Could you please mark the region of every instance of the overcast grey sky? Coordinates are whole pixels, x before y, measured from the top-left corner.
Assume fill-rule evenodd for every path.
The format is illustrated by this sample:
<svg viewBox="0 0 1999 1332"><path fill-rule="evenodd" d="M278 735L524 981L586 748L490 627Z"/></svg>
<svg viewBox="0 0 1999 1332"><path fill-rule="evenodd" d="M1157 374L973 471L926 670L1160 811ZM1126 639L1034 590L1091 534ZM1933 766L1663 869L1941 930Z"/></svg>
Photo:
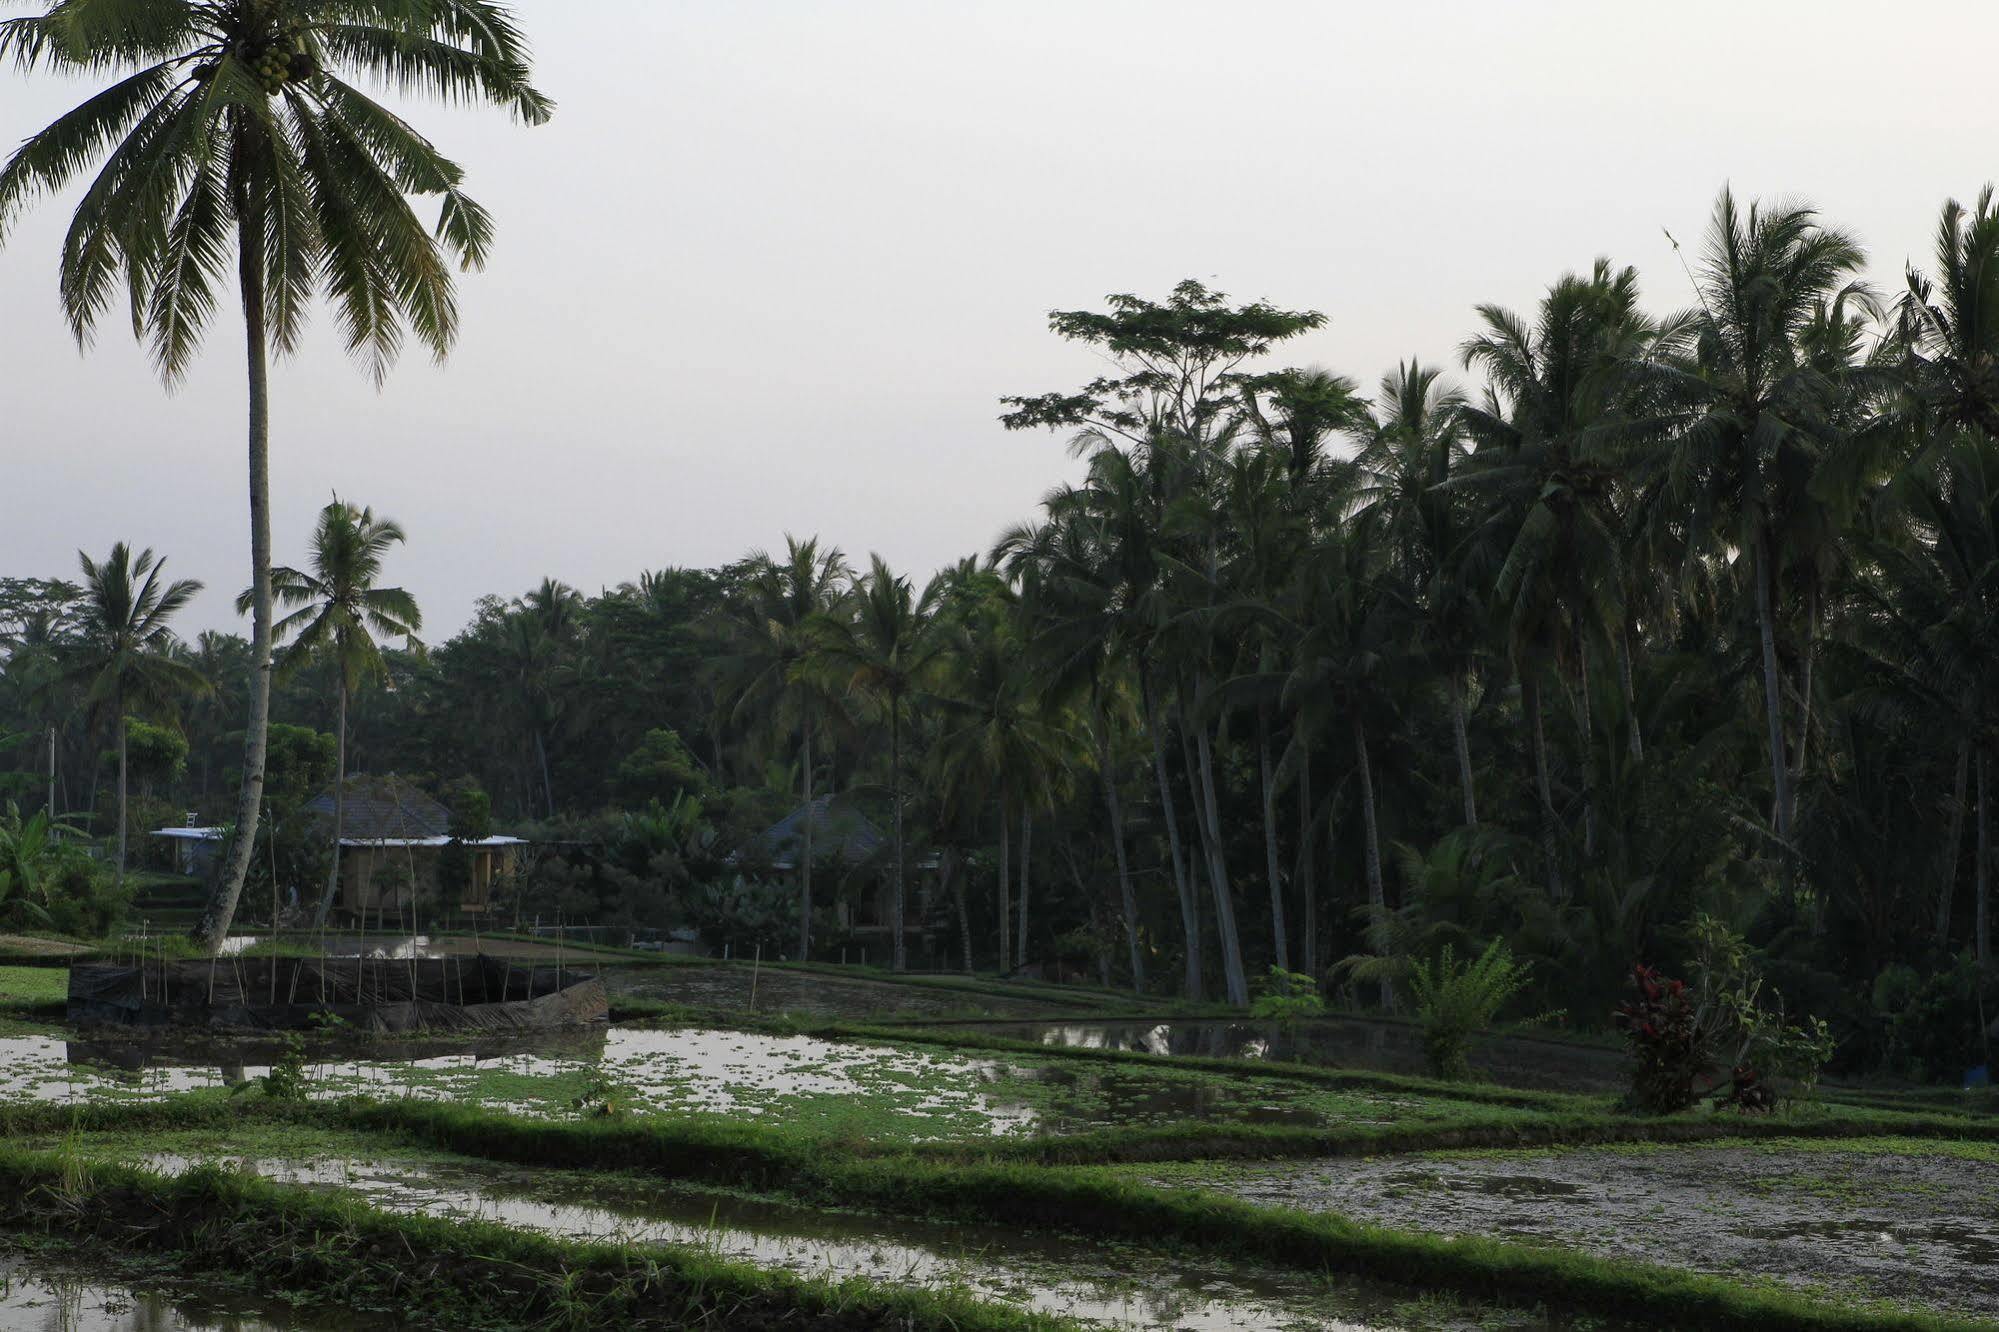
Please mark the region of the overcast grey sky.
<svg viewBox="0 0 1999 1332"><path fill-rule="evenodd" d="M709 565L808 532L920 573L985 546L1071 468L1059 439L1002 432L996 397L1071 386L1097 366L1045 332L1045 312L1197 277L1233 294L1326 311L1330 324L1285 354L1373 381L1400 356L1450 359L1480 300L1525 306L1558 274L1603 254L1637 265L1656 309L1687 304L1687 284L1660 230L1697 242L1716 189L1807 196L1866 242L1884 286L1928 250L1937 206L1997 175L1991 66L1999 14L1989 3L1746 0L1667 3L1237 0L517 0L556 119L527 131L497 113L416 112L500 222L496 261L461 285L465 334L447 366L409 357L378 394L343 357L323 316L305 353L274 375L273 497L279 560L299 560L313 514L333 490L402 520L411 537L390 573L421 597L433 641L458 628L481 593L518 594L549 573L591 591L661 565ZM0 382L4 396L0 574L73 574L76 549L149 543L210 587L184 628L239 627L229 603L247 571L240 323L223 317L191 382L167 397L115 315L86 356L70 343L56 303L55 258L71 199L43 203L0 250ZM11 144L80 98L81 86L0 70L0 140Z"/></svg>

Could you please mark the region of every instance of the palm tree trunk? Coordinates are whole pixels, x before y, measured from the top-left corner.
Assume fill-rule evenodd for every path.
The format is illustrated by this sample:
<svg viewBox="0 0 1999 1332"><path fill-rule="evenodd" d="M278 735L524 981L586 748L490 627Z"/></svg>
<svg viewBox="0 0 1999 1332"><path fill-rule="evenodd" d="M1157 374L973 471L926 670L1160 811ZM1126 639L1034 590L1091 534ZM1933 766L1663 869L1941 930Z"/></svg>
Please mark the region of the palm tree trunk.
<svg viewBox="0 0 1999 1332"><path fill-rule="evenodd" d="M813 825L814 821L813 788L812 726L809 714L802 723L803 737L802 750L805 821L802 859L800 863L800 910L798 959L802 962L810 960L812 896Z"/></svg>
<svg viewBox="0 0 1999 1332"><path fill-rule="evenodd" d="M1121 908L1127 941L1134 993L1143 994L1146 988L1146 977L1139 933L1139 921L1135 893L1129 870L1117 778L1112 766L1111 749L1106 733L1107 725L1100 711L1097 716L1098 764L1104 787L1119 883Z"/></svg>
<svg viewBox="0 0 1999 1332"><path fill-rule="evenodd" d="M549 761L543 728L537 727L534 734L536 749L544 796L546 816L553 821L556 812Z"/></svg>
<svg viewBox="0 0 1999 1332"><path fill-rule="evenodd" d="M1312 808L1309 757L1301 766L1298 779L1298 810L1299 814L1297 879L1302 907L1301 950L1303 972L1316 978L1318 974L1316 903L1316 830Z"/></svg>
<svg viewBox="0 0 1999 1332"><path fill-rule="evenodd" d="M1476 827L1478 822L1475 795L1472 763L1468 740L1467 709L1463 674L1453 669L1450 679L1451 707L1454 745L1459 773L1465 823L1467 827Z"/></svg>
<svg viewBox="0 0 1999 1332"><path fill-rule="evenodd" d="M336 749L336 779L333 795L333 822L331 864L326 885L314 915L313 924L314 929L324 928L337 898L341 871L341 841L344 829L344 793L346 772L347 740L348 688L344 667L340 671L337 692Z"/></svg>
<svg viewBox="0 0 1999 1332"><path fill-rule="evenodd" d="M84 743L90 753L90 773L87 790L86 818L91 831L95 835L98 826L95 817L98 802L102 761L101 748L96 742L91 719L87 719L84 730Z"/></svg>
<svg viewBox="0 0 1999 1332"><path fill-rule="evenodd" d="M1962 854L1962 838L1972 743L1968 737L1960 742L1948 832L1944 845L1945 863L1940 883L1935 920L1936 940L1939 946L1947 947L1948 943L1958 864Z"/></svg>
<svg viewBox="0 0 1999 1332"><path fill-rule="evenodd" d="M245 205L239 225L239 286L245 320L249 402L248 473L252 560L252 626L251 673L242 776L233 841L227 863L193 936L210 957L218 953L230 929L253 854L264 784L272 668L271 540L269 510L269 402L264 280L264 235L261 223Z"/></svg>
<svg viewBox="0 0 1999 1332"><path fill-rule="evenodd" d="M1754 578L1760 637L1767 737L1773 784L1773 832L1782 849L1785 863L1789 864L1791 795L1783 732L1781 693L1775 637L1775 621L1772 597L1769 543L1767 535L1759 533L1753 548L1755 553L1752 572Z"/></svg>
<svg viewBox="0 0 1999 1332"><path fill-rule="evenodd" d="M1977 825L1975 842L1977 859L1974 876L1975 905L1976 958L1982 971L1991 966L1990 902L1990 870L1991 866L1990 823L1989 757L1981 747L1977 760Z"/></svg>
<svg viewBox="0 0 1999 1332"><path fill-rule="evenodd" d="M1535 770L1538 801L1540 808L1540 829L1547 874L1550 899L1557 902L1566 900L1558 858L1557 824L1543 723L1539 683L1529 670L1521 673L1522 701Z"/></svg>
<svg viewBox="0 0 1999 1332"><path fill-rule="evenodd" d="M1208 875L1216 913L1218 944L1222 956L1226 996L1231 1005L1246 1008L1250 1000L1227 874L1225 852L1222 844L1216 788L1213 772L1212 743L1205 722L1194 729L1200 787L1197 813L1207 857ZM1183 729L1186 724L1183 705Z"/></svg>
<svg viewBox="0 0 1999 1332"><path fill-rule="evenodd" d="M1259 762L1268 889L1270 897L1274 948L1274 963L1279 969L1290 971L1290 963L1283 891L1279 862L1276 816L1276 795L1270 751L1268 706L1259 706L1257 719Z"/></svg>
<svg viewBox="0 0 1999 1332"><path fill-rule="evenodd" d="M1364 858L1369 901L1377 916L1386 911L1385 891L1375 795L1368 744L1361 714L1356 708L1352 716L1352 728L1357 770L1361 788L1364 841ZM1384 978L1380 985L1383 1007L1392 1011L1397 1005L1392 981Z"/></svg>
<svg viewBox="0 0 1999 1332"><path fill-rule="evenodd" d="M1003 781L1001 785L998 824L999 839L996 908L998 924L998 970L1003 977L1010 972L1010 915L1009 902L1011 887L1009 802L1007 786Z"/></svg>
<svg viewBox="0 0 1999 1332"><path fill-rule="evenodd" d="M1191 1002L1202 998L1202 952L1197 905L1184 858L1174 799L1168 773L1163 733L1157 718L1148 677L1141 670L1140 687L1145 727L1152 743L1155 774L1183 927L1184 962L1183 996Z"/></svg>
<svg viewBox="0 0 1999 1332"><path fill-rule="evenodd" d="M127 854L128 823L128 730L123 705L122 687L114 695L118 744L117 804L116 874L118 883L122 886L125 878Z"/></svg>
<svg viewBox="0 0 1999 1332"><path fill-rule="evenodd" d="M1590 659L1586 630L1578 618L1575 628L1578 649L1580 750L1580 770L1584 810L1584 854L1586 862L1593 861L1595 855L1597 826L1596 814L1595 765Z"/></svg>
<svg viewBox="0 0 1999 1332"><path fill-rule="evenodd" d="M1644 748L1641 722L1638 713L1638 703L1634 683L1633 657L1628 626L1620 641L1619 662L1622 688L1627 717L1629 751L1633 760L1643 762Z"/></svg>
<svg viewBox="0 0 1999 1332"><path fill-rule="evenodd" d="M1785 827L1795 826L1798 796L1804 780L1813 715L1813 696L1817 632L1819 615L1817 589L1814 583L1807 591L1807 612L1806 635L1800 678L1800 715L1788 795L1790 803L1785 813Z"/></svg>
<svg viewBox="0 0 1999 1332"><path fill-rule="evenodd" d="M905 903L904 815L902 793L902 773L900 761L900 708L898 700L891 700L891 745L892 795L894 802L894 884L892 910L892 969L899 972L906 969L906 943L904 931Z"/></svg>
<svg viewBox="0 0 1999 1332"><path fill-rule="evenodd" d="M968 976L974 973L971 930L965 879L956 851L946 851L945 856L945 872L951 883L955 905L960 938L962 970Z"/></svg>
<svg viewBox="0 0 1999 1332"><path fill-rule="evenodd" d="M1023 803L1018 898L1016 909L1016 943L1014 952L1017 968L1028 965L1029 915L1032 838L1033 819L1030 805Z"/></svg>

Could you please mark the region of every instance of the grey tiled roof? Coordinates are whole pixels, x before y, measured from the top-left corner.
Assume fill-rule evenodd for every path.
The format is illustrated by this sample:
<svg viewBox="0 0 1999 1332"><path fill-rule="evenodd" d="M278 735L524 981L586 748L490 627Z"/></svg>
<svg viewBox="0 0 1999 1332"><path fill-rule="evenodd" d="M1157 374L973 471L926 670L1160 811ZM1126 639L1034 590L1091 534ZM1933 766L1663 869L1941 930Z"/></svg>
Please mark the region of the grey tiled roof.
<svg viewBox="0 0 1999 1332"><path fill-rule="evenodd" d="M743 857L770 863L777 868L789 869L803 853L807 818L811 818L812 860L860 864L879 854L887 841L873 824L844 802L828 795L801 806L755 838L742 850Z"/></svg>
<svg viewBox="0 0 1999 1332"><path fill-rule="evenodd" d="M392 777L352 775L347 780L342 819L342 839L362 841L440 837L449 834L449 814L444 806L417 790L411 783ZM308 803L307 809L331 821L334 794L329 790Z"/></svg>

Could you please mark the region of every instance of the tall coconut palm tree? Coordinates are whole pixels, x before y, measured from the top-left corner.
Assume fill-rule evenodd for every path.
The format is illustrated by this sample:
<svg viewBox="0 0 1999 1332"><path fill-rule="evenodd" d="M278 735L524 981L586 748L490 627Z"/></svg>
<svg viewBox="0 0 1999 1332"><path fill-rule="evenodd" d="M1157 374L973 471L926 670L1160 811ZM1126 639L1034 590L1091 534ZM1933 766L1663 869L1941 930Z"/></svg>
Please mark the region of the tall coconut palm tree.
<svg viewBox="0 0 1999 1332"><path fill-rule="evenodd" d="M1116 756L1119 722L1128 716L1131 668L1127 644L1118 629L1120 585L1106 527L1085 503L1072 503L1077 493L1066 489L1049 496L1049 521L1013 528L1001 538L994 553L1021 584L1020 619L1025 628L1032 665L1012 663L1019 670L1032 669L1044 701L1075 699L1087 729L1104 796L1119 885L1120 904L1134 989L1143 994L1148 980ZM957 666L966 670L962 648Z"/></svg>
<svg viewBox="0 0 1999 1332"><path fill-rule="evenodd" d="M1244 385L1240 406L1256 440L1282 453L1293 480L1302 482L1325 465L1328 441L1366 419L1367 409L1351 379L1326 370L1293 368L1250 378Z"/></svg>
<svg viewBox="0 0 1999 1332"><path fill-rule="evenodd" d="M1953 738L1960 744L1956 805L1962 808L1967 770L1975 786L1974 945L1981 966L1991 962L1991 800L1999 797L1991 767L1999 750L1999 673L1991 665L1999 656L1999 442L1970 427L1932 465L1904 479L1900 499L1914 526L1913 539L1874 545L1856 640L1878 668L1883 685L1868 700L1920 734ZM1959 850L1953 835L1936 913L1939 942L1947 941Z"/></svg>
<svg viewBox="0 0 1999 1332"><path fill-rule="evenodd" d="M86 598L77 643L65 678L85 687L87 701L95 708L108 708L115 730L118 751L116 869L122 883L127 862L128 788L127 708L135 706L151 710L163 709L180 697L207 691L209 683L170 651L177 641L169 623L203 587L199 580L164 580L164 561L147 548L135 554L122 541L100 562L79 551Z"/></svg>
<svg viewBox="0 0 1999 1332"><path fill-rule="evenodd" d="M1477 448L1453 487L1475 489L1483 518L1474 539L1490 584L1491 611L1504 619L1507 647L1518 678L1535 777L1550 898L1565 899L1559 827L1543 717L1544 692L1553 668L1565 665L1586 682L1589 647L1617 617L1619 543L1611 506L1612 488L1620 469L1613 446L1629 425L1625 408L1626 366L1642 359L1657 329L1639 310L1636 271L1599 260L1589 276L1566 275L1547 291L1532 323L1498 306L1479 307L1483 330L1461 347L1464 364L1488 375L1485 400L1459 409ZM1588 738L1587 689L1580 728Z"/></svg>
<svg viewBox="0 0 1999 1332"><path fill-rule="evenodd" d="M1283 611L1292 622L1296 639L1283 689L1285 705L1298 718L1294 747L1343 729L1351 747L1360 800L1363 835L1363 860L1370 910L1385 913L1387 899L1370 733L1388 710L1388 682L1395 670L1408 610L1402 586L1387 567L1376 527L1350 522L1330 529L1305 556L1294 595ZM1393 1005L1393 992L1384 981L1383 1002Z"/></svg>
<svg viewBox="0 0 1999 1332"><path fill-rule="evenodd" d="M1855 279L1865 256L1854 239L1821 223L1812 207L1790 204L1742 209L1726 188L1716 202L1696 282L1701 305L1690 314L1693 350L1672 376L1688 408L1684 425L1674 432L1663 471L1676 504L1693 515L1688 525L1712 546L1725 546L1747 557L1746 581L1759 638L1766 739L1772 783L1771 832L1789 861L1793 804L1780 663L1778 586L1785 552L1779 547L1789 501L1807 496L1819 460L1836 445L1835 378L1810 355L1803 338L1830 300L1865 294Z"/></svg>
<svg viewBox="0 0 1999 1332"><path fill-rule="evenodd" d="M198 804L206 806L215 774L217 752L229 726L228 718L240 710L237 706L249 682L249 643L241 637L218 631L204 630L187 647L185 660L212 685L211 691L196 698L190 708L187 719L191 739L208 738L198 748Z"/></svg>
<svg viewBox="0 0 1999 1332"><path fill-rule="evenodd" d="M529 82L526 47L507 6L486 0L52 0L44 13L0 21L0 58L58 74L117 77L115 82L25 141L0 170L0 240L27 200L62 189L100 163L74 214L60 263L61 295L75 337L85 344L122 284L158 371L170 387L185 375L214 311L232 256L247 338L253 673L235 843L195 936L218 951L241 895L262 802L273 642L269 508L269 355L298 349L310 299L321 292L338 306L346 346L379 380L410 333L441 359L458 329L451 265L481 266L492 244L491 218L462 190L462 171L402 118L349 81L349 75L450 102L483 101L503 106L527 124L547 120L553 105ZM434 232L415 214L412 195L441 201Z"/></svg>
<svg viewBox="0 0 1999 1332"><path fill-rule="evenodd" d="M845 678L850 688L872 699L887 717L890 739L890 776L893 817L894 875L891 924L893 969L906 970L905 904L906 900L902 751L906 707L917 693L927 687L943 660L947 645L931 628L940 588L934 579L919 596L907 577L896 575L879 555L873 555L869 572L858 581L843 612L820 617L814 632L816 664Z"/></svg>
<svg viewBox="0 0 1999 1332"><path fill-rule="evenodd" d="M1038 565L1037 583L1043 592L1037 626L1038 649L1065 674L1074 667L1088 675L1114 664L1134 675L1141 725L1150 741L1156 787L1182 925L1184 997L1197 1001L1202 995L1203 956L1202 931L1188 850L1182 837L1167 760L1164 692L1170 672L1160 645L1168 616L1161 576L1167 503L1178 490L1183 455L1162 440L1143 448L1100 447L1092 453L1087 477L1081 486L1060 488L1045 500L1050 521L1041 529L1020 529L1000 541L1008 559L1031 557Z"/></svg>
<svg viewBox="0 0 1999 1332"><path fill-rule="evenodd" d="M1239 449L1223 467L1221 505L1233 538L1222 578L1235 597L1262 606L1282 599L1312 533L1311 466L1300 468L1288 451L1264 447ZM1276 807L1278 779L1273 758L1274 715L1281 678L1276 666L1292 645L1292 636L1273 618L1254 614L1244 624L1243 654L1251 671L1231 683L1229 693L1249 699L1253 713L1265 857L1265 875L1272 923L1274 964L1283 971L1292 968L1278 839Z"/></svg>
<svg viewBox="0 0 1999 1332"><path fill-rule="evenodd" d="M801 739L802 796L806 810L800 866L799 960L809 960L811 938L815 733L831 702L813 659L815 625L832 610L852 574L840 549L820 547L817 537L801 541L787 535L785 557L779 561L760 551L749 556L750 572L739 597L731 601L728 656L722 667L738 715L755 712L768 717L788 734L795 727Z"/></svg>
<svg viewBox="0 0 1999 1332"><path fill-rule="evenodd" d="M1000 970L1027 963L1028 907L1027 829L1038 808L1047 808L1069 767L1070 737L1052 717L1050 698L1027 653L1013 605L989 603L973 607L954 631L933 701L943 719L934 761L941 784L951 789L982 789L998 792ZM1023 858L1016 945L1008 945L1009 822L1017 814L1022 821Z"/></svg>
<svg viewBox="0 0 1999 1332"><path fill-rule="evenodd" d="M295 609L273 626L277 640L293 639L292 646L278 664L282 673L316 657L331 662L336 680L336 773L333 796L332 853L327 882L314 913L313 926L324 926L338 892L343 831L349 700L364 682L388 680L388 669L375 636L400 636L410 641L422 627L421 611L405 589L377 586L388 550L406 540L404 530L391 519L374 517L371 509L348 504L336 498L322 510L313 536L309 570L278 566L272 570L272 592L278 604ZM239 612L250 608L250 592L238 599Z"/></svg>
<svg viewBox="0 0 1999 1332"><path fill-rule="evenodd" d="M545 577L537 588L519 601L503 620L504 641L515 688L515 696L535 757L545 816L552 819L557 811L548 743L559 719L558 679L570 662L583 608L583 597L573 588L555 578Z"/></svg>
<svg viewBox="0 0 1999 1332"><path fill-rule="evenodd" d="M1465 574L1463 549L1472 512L1468 494L1448 487L1465 462L1462 412L1467 403L1461 391L1443 381L1440 370L1411 359L1382 379L1374 411L1366 420L1352 503L1355 521L1382 527L1385 543L1420 601L1422 645L1446 680L1465 826L1476 827L1478 820L1467 720L1466 681L1483 644L1485 612L1477 584Z"/></svg>
<svg viewBox="0 0 1999 1332"><path fill-rule="evenodd" d="M1950 423L1974 427L1993 438L1999 438L1999 212L1992 185L1986 185L1970 212L1954 199L1947 202L1940 215L1936 245L1937 272L1932 278L1911 267L1899 309L1908 338L1922 360L1918 382L1931 403Z"/></svg>

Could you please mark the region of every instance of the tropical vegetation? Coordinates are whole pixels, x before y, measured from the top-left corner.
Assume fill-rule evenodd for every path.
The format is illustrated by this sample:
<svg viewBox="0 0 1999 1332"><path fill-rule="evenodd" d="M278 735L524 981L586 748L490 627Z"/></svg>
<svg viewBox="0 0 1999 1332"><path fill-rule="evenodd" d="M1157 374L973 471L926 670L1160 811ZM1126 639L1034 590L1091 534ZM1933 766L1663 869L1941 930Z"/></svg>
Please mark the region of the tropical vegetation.
<svg viewBox="0 0 1999 1332"><path fill-rule="evenodd" d="M1478 957L1510 958L1526 981L1515 1010L1604 1029L1636 963L1688 975L1702 919L1738 933L1769 1000L1829 1019L1844 1063L1952 1076L1981 1058L1999 988L1992 962L1992 812L1999 772L1999 395L1999 223L1991 194L1941 210L1934 261L1889 294L1864 285L1859 244L1803 206L1747 204L1724 192L1697 262L1689 309L1653 309L1634 271L1605 260L1557 279L1531 310L1479 307L1455 363L1404 357L1371 395L1355 379L1282 359L1323 316L1182 284L1160 300L1125 294L1050 321L1106 364L1096 380L1004 400L1006 426L1065 437L1078 464L1032 519L927 580L804 537L717 569L662 568L588 596L551 577L517 598L487 597L464 629L433 645L378 644L391 689L353 693L334 654L299 654L276 684L276 714L309 733L341 732L348 770L391 774L486 801L496 823L564 847L508 888L529 909L637 929L690 925L774 954L1077 977L1247 1007L1253 976L1302 972L1335 1001L1400 1006ZM15 798L38 803L52 733L58 814L91 808L104 729L55 666L83 639L84 596L61 581L13 580L0 589L0 727L37 740L6 751ZM811 845L797 873L757 861L756 838L799 805L830 801L881 829L881 849L864 865ZM178 716L191 748L171 798L216 817L233 779L222 705L188 696ZM170 651L201 666L228 704L246 704L258 654L224 635ZM878 888L885 918L859 927Z"/></svg>
<svg viewBox="0 0 1999 1332"><path fill-rule="evenodd" d="M458 321L451 261L466 269L482 266L493 239L491 216L462 190L463 171L408 122L349 80L355 78L442 100L492 103L530 124L547 120L553 104L531 85L525 44L505 6L486 0L149 0L55 0L40 14L0 20L0 56L26 71L115 81L24 141L0 168L0 242L25 205L95 171L72 218L60 260L60 296L74 336L84 346L123 288L134 328L169 388L186 376L234 267L247 353L252 635L235 827L240 831L196 933L213 953L227 934L249 872L263 800L274 635L269 480L269 358L297 351L313 297L323 296L337 308L346 348L379 383L410 335L441 360L455 339ZM439 201L434 229L416 215L412 196Z"/></svg>

